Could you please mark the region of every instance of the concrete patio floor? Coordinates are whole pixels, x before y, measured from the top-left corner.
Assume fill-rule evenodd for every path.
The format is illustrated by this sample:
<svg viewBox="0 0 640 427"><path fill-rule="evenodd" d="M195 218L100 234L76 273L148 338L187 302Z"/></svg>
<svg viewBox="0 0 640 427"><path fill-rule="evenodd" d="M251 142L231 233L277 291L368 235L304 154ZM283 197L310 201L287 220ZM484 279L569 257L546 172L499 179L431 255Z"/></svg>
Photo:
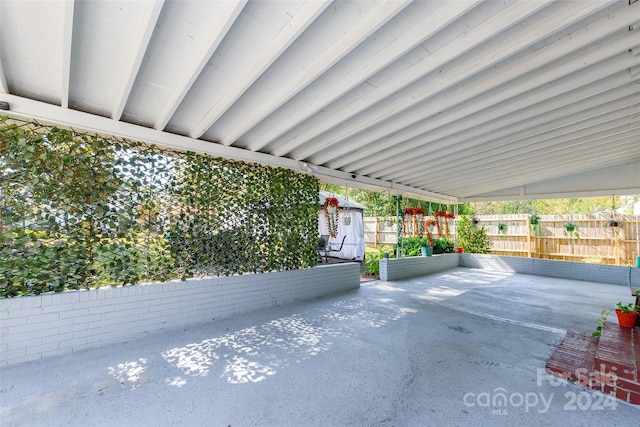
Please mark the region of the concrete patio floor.
<svg viewBox="0 0 640 427"><path fill-rule="evenodd" d="M0 371L1 426L348 426L395 426L638 425L640 408L609 399L571 384L567 385L543 373L546 362L567 329L593 331L601 310L631 299L628 287L535 276L459 268L437 274L396 282L365 282L360 289L330 297L273 308L183 329L172 329L106 347L9 367Z"/></svg>

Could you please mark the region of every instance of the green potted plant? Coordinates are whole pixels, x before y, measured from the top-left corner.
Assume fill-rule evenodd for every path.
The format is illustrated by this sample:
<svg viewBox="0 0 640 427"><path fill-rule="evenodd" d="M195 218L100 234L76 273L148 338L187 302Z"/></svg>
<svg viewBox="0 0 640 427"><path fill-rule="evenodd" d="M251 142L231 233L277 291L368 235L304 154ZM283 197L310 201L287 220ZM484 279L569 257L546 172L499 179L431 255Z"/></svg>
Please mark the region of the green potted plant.
<svg viewBox="0 0 640 427"><path fill-rule="evenodd" d="M624 305L619 301L616 305L615 311L618 319L619 327L634 328L637 324L638 318L640 314L640 307L632 303ZM601 316L598 320L598 325L592 335L598 338L601 334L602 328L609 314L613 310L601 310ZM636 292L636 296L640 296L640 291Z"/></svg>
<svg viewBox="0 0 640 427"><path fill-rule="evenodd" d="M570 244L574 243L573 242L573 239L579 239L579 235L578 228L576 224L572 222L568 222L564 224L565 231L564 234L566 235L568 239Z"/></svg>
<svg viewBox="0 0 640 427"><path fill-rule="evenodd" d="M541 217L536 214L532 214L529 219L530 223L530 225L535 234L539 236L541 233L540 222L540 218Z"/></svg>
<svg viewBox="0 0 640 427"><path fill-rule="evenodd" d="M498 222L498 232L503 235L506 235L508 227L506 223L504 223L500 222L499 224Z"/></svg>
<svg viewBox="0 0 640 427"><path fill-rule="evenodd" d="M612 228L619 227L621 226L621 222L619 220L615 219L610 219L607 224L608 227Z"/></svg>
<svg viewBox="0 0 640 427"><path fill-rule="evenodd" d="M634 328L636 325L639 313L639 307L632 303L627 304L623 306L622 302L618 302L615 309L619 324L621 327L630 328Z"/></svg>

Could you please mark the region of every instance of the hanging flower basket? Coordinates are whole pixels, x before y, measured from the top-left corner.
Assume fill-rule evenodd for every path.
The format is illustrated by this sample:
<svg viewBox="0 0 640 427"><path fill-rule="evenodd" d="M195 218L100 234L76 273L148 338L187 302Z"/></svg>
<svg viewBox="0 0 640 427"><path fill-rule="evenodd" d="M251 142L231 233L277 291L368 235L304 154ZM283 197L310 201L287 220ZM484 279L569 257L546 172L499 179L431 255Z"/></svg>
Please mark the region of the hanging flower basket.
<svg viewBox="0 0 640 427"><path fill-rule="evenodd" d="M413 216L417 213L415 213L415 208L409 207L405 207L407 208L403 208L403 213L405 214L405 218L407 216Z"/></svg>
<svg viewBox="0 0 640 427"><path fill-rule="evenodd" d="M339 215L338 208L339 202L337 198L332 197L328 197L325 199L324 206L325 216L327 224L329 235L334 238L337 237L338 231Z"/></svg>
<svg viewBox="0 0 640 427"><path fill-rule="evenodd" d="M432 231L434 224L438 224L438 223L435 219L431 218L426 218L424 224L425 222L425 230L427 235L428 243L429 246L434 246L432 236Z"/></svg>

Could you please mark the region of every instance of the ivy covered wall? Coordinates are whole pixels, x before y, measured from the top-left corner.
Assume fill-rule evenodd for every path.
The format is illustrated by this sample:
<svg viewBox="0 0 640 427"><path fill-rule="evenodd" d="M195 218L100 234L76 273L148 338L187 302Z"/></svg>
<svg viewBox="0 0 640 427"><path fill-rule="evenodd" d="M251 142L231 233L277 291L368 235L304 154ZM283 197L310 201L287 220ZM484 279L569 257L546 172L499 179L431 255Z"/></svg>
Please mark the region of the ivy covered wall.
<svg viewBox="0 0 640 427"><path fill-rule="evenodd" d="M316 264L318 181L313 177L285 169L161 149L142 143L45 126L35 123L14 123L0 117L0 297L110 285L132 284L198 276L236 274L305 268Z"/></svg>

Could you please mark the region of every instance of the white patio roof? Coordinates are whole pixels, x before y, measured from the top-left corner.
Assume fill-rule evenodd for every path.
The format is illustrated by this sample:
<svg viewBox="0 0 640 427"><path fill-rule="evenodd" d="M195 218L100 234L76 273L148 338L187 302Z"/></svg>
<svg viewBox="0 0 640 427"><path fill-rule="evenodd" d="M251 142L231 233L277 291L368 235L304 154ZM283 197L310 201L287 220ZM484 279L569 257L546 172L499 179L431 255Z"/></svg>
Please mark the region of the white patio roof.
<svg viewBox="0 0 640 427"><path fill-rule="evenodd" d="M555 2L529 1L104 1L0 1L0 101L8 102L8 115L151 142L163 146L303 170L325 181L355 187L389 190L416 197L461 201L640 193L640 4L639 0Z"/></svg>

